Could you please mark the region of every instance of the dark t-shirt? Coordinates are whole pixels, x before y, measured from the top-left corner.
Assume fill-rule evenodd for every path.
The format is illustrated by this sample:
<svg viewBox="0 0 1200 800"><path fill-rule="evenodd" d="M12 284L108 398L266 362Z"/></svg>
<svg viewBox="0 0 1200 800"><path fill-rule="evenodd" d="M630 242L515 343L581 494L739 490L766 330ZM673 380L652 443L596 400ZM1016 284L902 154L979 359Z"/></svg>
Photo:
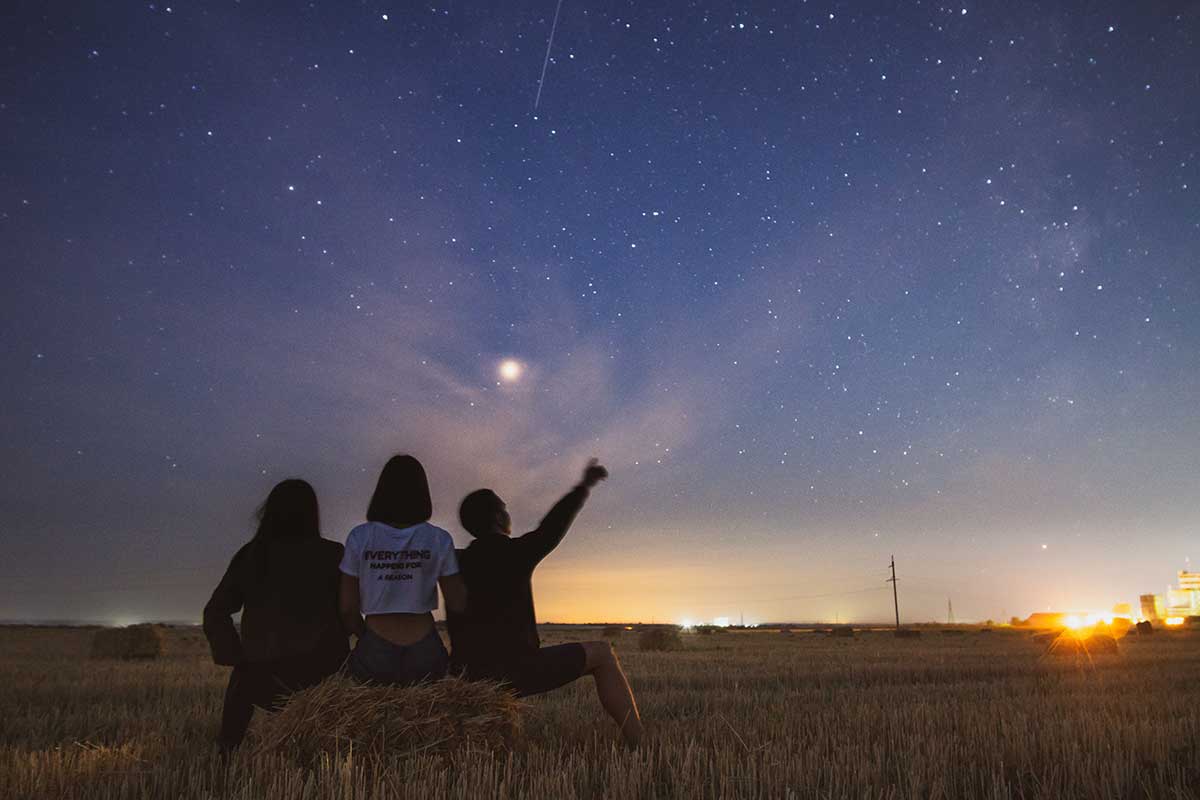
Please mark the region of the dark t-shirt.
<svg viewBox="0 0 1200 800"><path fill-rule="evenodd" d="M339 565L343 552L342 544L320 538L294 539L283 538L270 541L251 541L238 551L204 610L204 628L216 664L235 665L244 661L259 662L310 654L323 654L331 657L348 652L348 640L338 613ZM240 609L242 613L240 636L230 617Z"/></svg>
<svg viewBox="0 0 1200 800"><path fill-rule="evenodd" d="M467 610L465 614L447 612L448 629L451 637L453 663L472 671L513 661L538 650L540 644L532 595L531 578L536 565L557 546L588 496L588 490L580 485L563 497L543 519L536 530L519 537L492 535L480 537L458 552L459 567L467 589Z"/></svg>

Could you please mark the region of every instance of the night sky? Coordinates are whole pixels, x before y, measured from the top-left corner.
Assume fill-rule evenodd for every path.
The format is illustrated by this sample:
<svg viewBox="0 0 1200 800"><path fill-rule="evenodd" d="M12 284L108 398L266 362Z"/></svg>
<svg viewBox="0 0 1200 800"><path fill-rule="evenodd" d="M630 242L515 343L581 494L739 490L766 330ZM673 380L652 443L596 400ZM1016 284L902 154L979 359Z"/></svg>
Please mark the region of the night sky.
<svg viewBox="0 0 1200 800"><path fill-rule="evenodd" d="M498 3L17 3L0 27L0 251L3 259L0 457L0 619L195 620L233 551L253 533L253 511L278 479L306 477L321 496L324 535L340 541L362 517L381 464L396 451L416 454L430 473L437 522L466 544L455 510L466 491L488 485L508 501L517 528L530 529L594 454L612 471L535 581L541 620L889 620L893 608L886 567L895 553L904 619L986 619L1050 609L1102 609L1166 587L1200 552L1200 9L1194 3L804 3L563 2L546 62L556 0Z"/></svg>

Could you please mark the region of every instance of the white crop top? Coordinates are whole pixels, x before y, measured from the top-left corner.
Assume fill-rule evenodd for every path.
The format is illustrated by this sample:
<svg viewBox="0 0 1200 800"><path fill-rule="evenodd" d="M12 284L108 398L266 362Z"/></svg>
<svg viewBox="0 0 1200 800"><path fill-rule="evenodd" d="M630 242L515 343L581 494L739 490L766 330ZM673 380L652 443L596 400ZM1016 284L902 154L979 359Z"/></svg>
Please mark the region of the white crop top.
<svg viewBox="0 0 1200 800"><path fill-rule="evenodd" d="M358 578L361 607L363 615L395 613L420 613L438 609L437 578L459 573L453 541L449 533L429 523L399 529L380 522L367 522L352 529L345 543L345 552L339 569L344 573Z"/></svg>

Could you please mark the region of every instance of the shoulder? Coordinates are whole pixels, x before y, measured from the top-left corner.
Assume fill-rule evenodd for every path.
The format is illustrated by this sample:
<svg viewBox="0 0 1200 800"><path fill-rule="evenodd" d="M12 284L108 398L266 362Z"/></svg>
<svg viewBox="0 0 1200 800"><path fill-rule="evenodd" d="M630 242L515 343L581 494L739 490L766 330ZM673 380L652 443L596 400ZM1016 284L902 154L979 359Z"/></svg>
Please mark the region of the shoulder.
<svg viewBox="0 0 1200 800"><path fill-rule="evenodd" d="M229 565L229 569L232 570L236 568L247 560L254 549L255 542L253 539L241 546L236 552L232 558Z"/></svg>
<svg viewBox="0 0 1200 800"><path fill-rule="evenodd" d="M441 527L428 523L424 523L422 533L430 542L444 548L453 549L454 545L453 539L450 533Z"/></svg>
<svg viewBox="0 0 1200 800"><path fill-rule="evenodd" d="M368 535L373 523L367 522L358 525L351 529L346 539L346 546L351 546L351 543L362 539Z"/></svg>

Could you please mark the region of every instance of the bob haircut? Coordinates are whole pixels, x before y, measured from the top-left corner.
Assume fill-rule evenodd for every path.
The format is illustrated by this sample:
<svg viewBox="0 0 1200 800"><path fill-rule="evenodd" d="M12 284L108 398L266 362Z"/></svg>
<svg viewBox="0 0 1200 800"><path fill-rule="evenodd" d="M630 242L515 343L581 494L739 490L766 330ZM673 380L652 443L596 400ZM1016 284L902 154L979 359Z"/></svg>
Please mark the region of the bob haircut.
<svg viewBox="0 0 1200 800"><path fill-rule="evenodd" d="M367 521L380 522L398 528L409 527L429 520L432 515L432 503L426 473L420 462L414 456L402 454L393 456L384 466L369 504L366 516Z"/></svg>
<svg viewBox="0 0 1200 800"><path fill-rule="evenodd" d="M286 539L318 538L320 534L319 507L315 491L309 483L301 479L291 478L278 483L271 491L256 513L258 524L254 539L260 541Z"/></svg>

